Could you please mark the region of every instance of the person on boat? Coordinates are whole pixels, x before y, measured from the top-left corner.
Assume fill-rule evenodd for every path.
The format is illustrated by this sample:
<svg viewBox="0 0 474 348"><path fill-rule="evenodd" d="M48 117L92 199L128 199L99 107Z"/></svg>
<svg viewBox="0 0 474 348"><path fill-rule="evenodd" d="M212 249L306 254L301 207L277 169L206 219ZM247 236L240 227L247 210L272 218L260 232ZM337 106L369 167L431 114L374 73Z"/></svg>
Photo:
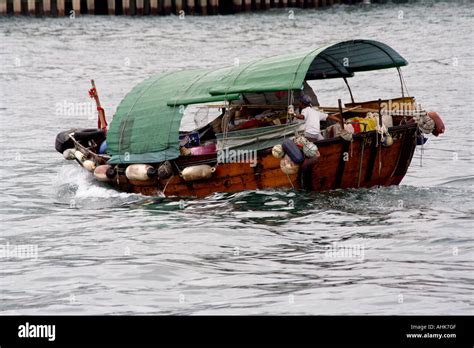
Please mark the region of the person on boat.
<svg viewBox="0 0 474 348"><path fill-rule="evenodd" d="M300 98L300 103L299 108L300 112L295 112L295 117L299 119L305 120L305 137L312 142L317 141L325 139L321 134L320 125L320 121L324 121L328 119L338 121L338 117L334 115L329 115L313 108L312 103L311 97L307 95L302 95Z"/></svg>

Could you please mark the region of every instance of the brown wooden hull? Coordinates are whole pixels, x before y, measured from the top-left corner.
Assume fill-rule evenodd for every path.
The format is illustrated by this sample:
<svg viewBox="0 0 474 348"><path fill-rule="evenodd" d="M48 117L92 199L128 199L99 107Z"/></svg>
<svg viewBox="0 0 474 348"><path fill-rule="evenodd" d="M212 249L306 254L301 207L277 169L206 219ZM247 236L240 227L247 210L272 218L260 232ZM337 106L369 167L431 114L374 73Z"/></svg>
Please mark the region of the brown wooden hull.
<svg viewBox="0 0 474 348"><path fill-rule="evenodd" d="M315 164L302 166L299 174L287 175L280 170L280 160L273 157L270 149L259 152L257 165L253 168L247 163L233 163L219 164L211 179L188 182L184 181L179 175L174 175L169 179L161 181L157 179L146 181L128 181L122 172L110 184L119 190L153 196L160 195L184 197L203 197L216 192L237 192L247 190L278 188L285 188L308 189L314 191L323 191L350 188L398 185L406 173L411 161L416 145L416 124L407 124L400 126L396 126L389 129L393 139L393 146L385 147L377 143L376 133L372 131L355 135L352 142L345 141L341 138L328 139L317 143L321 156ZM204 161L213 161L212 156L191 156L180 158L177 162L178 167L182 167L195 164Z"/></svg>

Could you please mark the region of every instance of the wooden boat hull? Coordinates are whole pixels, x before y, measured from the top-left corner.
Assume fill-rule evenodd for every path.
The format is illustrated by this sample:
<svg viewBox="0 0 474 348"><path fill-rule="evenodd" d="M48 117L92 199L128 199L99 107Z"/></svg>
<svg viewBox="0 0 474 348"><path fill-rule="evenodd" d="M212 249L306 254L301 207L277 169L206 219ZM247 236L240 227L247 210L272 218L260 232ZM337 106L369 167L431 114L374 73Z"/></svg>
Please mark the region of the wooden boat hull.
<svg viewBox="0 0 474 348"><path fill-rule="evenodd" d="M121 173L109 184L121 191L139 193L153 196L160 195L184 197L204 197L216 192L237 192L247 190L279 188L286 188L307 189L313 191L325 191L337 189L398 185L405 175L411 162L416 145L416 137L417 127L415 123L391 127L389 131L393 138L393 145L386 147L377 143L377 137L375 131L355 134L351 143L339 137L316 142L321 155L318 161L304 165L298 174L290 175L284 174L280 168L280 160L272 156L271 148L258 152L257 165L253 167L248 163L231 163L219 164L210 179L187 182L177 174L166 180L161 180L157 178L144 181L130 181ZM212 160L212 155L180 157L177 162L178 167L183 167Z"/></svg>

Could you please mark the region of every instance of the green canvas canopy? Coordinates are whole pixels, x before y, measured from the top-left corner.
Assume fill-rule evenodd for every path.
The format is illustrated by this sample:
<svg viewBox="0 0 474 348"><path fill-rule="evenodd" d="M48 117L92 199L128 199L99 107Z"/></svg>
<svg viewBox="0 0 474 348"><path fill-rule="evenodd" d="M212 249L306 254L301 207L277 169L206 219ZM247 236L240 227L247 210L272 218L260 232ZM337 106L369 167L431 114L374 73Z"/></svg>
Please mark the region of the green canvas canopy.
<svg viewBox="0 0 474 348"><path fill-rule="evenodd" d="M136 85L125 97L119 105L112 121L107 135L108 151L112 156L108 163L155 163L179 157L179 131L184 105L220 101L230 101L239 99L242 93L274 92L301 89L305 80L352 77L355 72L400 67L408 64L406 60L390 47L380 42L369 40L352 40L329 45L308 51L264 58L242 65L217 69L205 69L159 73Z"/></svg>

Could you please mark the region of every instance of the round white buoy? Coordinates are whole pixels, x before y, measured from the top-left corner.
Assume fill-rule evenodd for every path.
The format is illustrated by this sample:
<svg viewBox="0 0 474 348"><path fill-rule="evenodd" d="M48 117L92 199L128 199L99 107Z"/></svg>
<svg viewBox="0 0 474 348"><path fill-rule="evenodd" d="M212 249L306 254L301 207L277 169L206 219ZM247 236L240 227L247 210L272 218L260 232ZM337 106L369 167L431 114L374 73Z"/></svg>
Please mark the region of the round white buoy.
<svg viewBox="0 0 474 348"><path fill-rule="evenodd" d="M281 144L276 144L272 149L272 155L276 158L280 159L281 157L282 159L285 154L285 153Z"/></svg>
<svg viewBox="0 0 474 348"><path fill-rule="evenodd" d="M126 174L127 179L131 180L142 181L146 181L156 176L157 172L155 168L153 166L145 164L132 164L127 167L125 171L125 176Z"/></svg>
<svg viewBox="0 0 474 348"><path fill-rule="evenodd" d="M207 179L211 177L214 172L215 172L216 168L208 165L197 165L195 166L185 167L181 173L182 178L186 181L191 181Z"/></svg>
<svg viewBox="0 0 474 348"><path fill-rule="evenodd" d="M281 158L280 164L280 167L283 173L290 175L298 173L299 167L299 165L294 163L288 155L285 155L282 160Z"/></svg>
<svg viewBox="0 0 474 348"><path fill-rule="evenodd" d="M82 164L85 169L91 172L93 172L95 170L96 166L95 162L94 162L91 160L85 160Z"/></svg>
<svg viewBox="0 0 474 348"><path fill-rule="evenodd" d="M314 143L308 142L304 144L303 148L303 152L305 155L305 156L310 158L316 156L317 152L318 152L318 148Z"/></svg>
<svg viewBox="0 0 474 348"><path fill-rule="evenodd" d="M86 160L86 156L81 152L82 151L76 150L74 153L75 158L81 162L81 163L85 161Z"/></svg>
<svg viewBox="0 0 474 348"><path fill-rule="evenodd" d="M66 149L63 153L64 158L67 160L74 160L76 158L75 155L75 150L70 148L71 149Z"/></svg>

